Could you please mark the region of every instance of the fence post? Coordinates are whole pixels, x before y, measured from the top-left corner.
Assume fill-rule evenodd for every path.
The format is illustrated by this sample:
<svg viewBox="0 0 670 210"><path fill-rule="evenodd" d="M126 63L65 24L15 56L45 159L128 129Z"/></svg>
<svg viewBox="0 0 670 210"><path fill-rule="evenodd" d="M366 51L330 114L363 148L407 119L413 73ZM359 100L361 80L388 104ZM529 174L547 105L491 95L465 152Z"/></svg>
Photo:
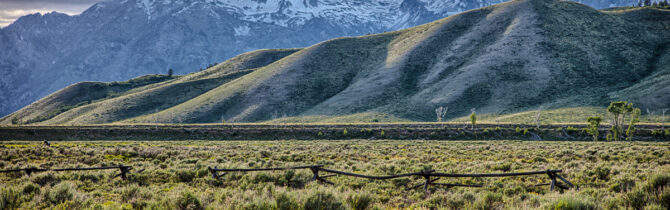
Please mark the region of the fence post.
<svg viewBox="0 0 670 210"><path fill-rule="evenodd" d="M31 176L32 173L36 171L36 168L27 168L26 167L25 172L27 176Z"/></svg>
<svg viewBox="0 0 670 210"><path fill-rule="evenodd" d="M429 175L428 174L432 172L428 171L424 171L426 170L420 172L422 173L424 178L425 178L424 189L427 193L428 191L428 187L431 183L431 179Z"/></svg>
<svg viewBox="0 0 670 210"><path fill-rule="evenodd" d="M548 170L547 173L547 174L551 180L550 189L550 191L554 191L555 188L557 183L556 181L556 177L553 172L552 172Z"/></svg>
<svg viewBox="0 0 670 210"><path fill-rule="evenodd" d="M316 181L316 180L320 179L318 172L319 172L318 168L316 167L310 167L310 169L313 173L312 181Z"/></svg>
<svg viewBox="0 0 670 210"><path fill-rule="evenodd" d="M121 179L126 180L127 178L126 174L129 172L132 167L128 166L125 166L121 165L120 167L119 165Z"/></svg>
<svg viewBox="0 0 670 210"><path fill-rule="evenodd" d="M213 170L211 167L208 167L209 172L212 174L212 178L217 179L221 178L220 177L217 172L216 170L216 166Z"/></svg>
<svg viewBox="0 0 670 210"><path fill-rule="evenodd" d="M560 179L565 183L568 184L569 187L574 188L575 188L574 184L573 184L561 176L555 173L554 175Z"/></svg>

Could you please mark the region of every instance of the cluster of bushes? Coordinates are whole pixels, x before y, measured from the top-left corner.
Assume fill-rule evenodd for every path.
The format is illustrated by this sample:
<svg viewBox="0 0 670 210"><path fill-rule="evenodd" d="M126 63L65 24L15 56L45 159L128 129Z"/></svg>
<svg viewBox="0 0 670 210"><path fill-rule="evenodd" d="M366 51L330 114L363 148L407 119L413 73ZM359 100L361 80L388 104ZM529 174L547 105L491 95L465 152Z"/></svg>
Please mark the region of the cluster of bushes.
<svg viewBox="0 0 670 210"><path fill-rule="evenodd" d="M499 141L444 142L434 141L387 141L348 140L342 141L233 141L127 142L53 142L52 147L36 146L40 143L12 143L0 147L0 169L30 166L66 168L72 166L85 166L81 158L94 160L91 166L124 164L134 166L133 172L126 181L112 177L118 172L102 171L80 172L47 172L24 176L20 174L0 174L0 198L3 206L17 206L21 208L112 209L132 208L139 209L166 209L173 208L196 209L208 208L221 209L312 209L320 206L331 209L402 208L424 208L443 207L461 209L524 208L591 206L602 208L609 206L638 206L643 202L645 208L666 206L668 198L668 175L650 176L666 170L670 153L666 143L635 142L631 143L545 142ZM212 178L206 166L222 168L249 168L291 166L323 163L329 168L366 174L397 174L432 169L442 172L467 173L488 173L553 168L565 170L564 177L579 186L579 191L565 191L566 197L557 196L546 187L534 187L538 183L547 183L547 176L531 176L522 178L443 179L439 181L446 183L484 184L484 188L446 188L430 185L428 195L422 189L410 190L406 189L423 181L421 177L411 177L386 181L374 181L341 176L329 177L335 186L323 185L311 180L312 173L308 170L232 173L226 174L219 179ZM533 127L528 132L540 132ZM360 132L349 130L349 134Z"/></svg>

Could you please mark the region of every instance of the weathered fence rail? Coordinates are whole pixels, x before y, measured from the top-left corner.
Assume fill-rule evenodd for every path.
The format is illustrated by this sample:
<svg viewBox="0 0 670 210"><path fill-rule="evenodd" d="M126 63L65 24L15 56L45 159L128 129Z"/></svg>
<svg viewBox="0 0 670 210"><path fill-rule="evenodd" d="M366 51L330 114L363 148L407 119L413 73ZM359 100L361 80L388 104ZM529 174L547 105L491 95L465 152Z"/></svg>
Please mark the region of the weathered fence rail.
<svg viewBox="0 0 670 210"><path fill-rule="evenodd" d="M37 172L56 171L79 171L100 170L104 170L117 169L121 172L113 177L114 178L121 176L120 177L125 180L127 178L127 174L132 170L132 166L125 166L121 165L119 166L98 167L82 168L64 168L48 169L34 168L12 169L4 170L0 170L0 173L24 172L29 176L33 173Z"/></svg>
<svg viewBox="0 0 670 210"><path fill-rule="evenodd" d="M313 174L312 180L318 181L322 183L335 184L325 179L325 178L337 175L341 175L376 180L385 180L404 177L419 176L425 179L424 183L408 188L409 189L414 189L423 186L426 191L429 185L453 187L481 187L484 185L476 184L444 183L438 183L434 182L442 178L489 177L503 177L520 176L541 175L545 174L551 179L551 183L535 185L538 186L544 186L549 185L552 192L557 187L563 189L575 188L575 186L570 182L558 174L563 170L552 170L510 173L489 173L469 174L437 173L433 170L426 170L417 172L391 175L377 176L353 173L324 168L323 165L310 165L308 166L301 166L277 168L236 169L228 169L208 168L211 173L213 178L217 179L226 174L226 173L219 175L218 172L241 172L264 171L286 170L305 169L310 169ZM320 172L331 173L330 175L320 176ZM563 184L558 182L560 180Z"/></svg>
<svg viewBox="0 0 670 210"><path fill-rule="evenodd" d="M282 167L268 168L247 168L225 169L207 167L214 179L218 179L222 176L230 172L276 171L285 170L310 169L313 174L312 181L334 185L334 183L325 178L339 175L376 180L385 180L406 177L418 176L424 178L426 182L407 188L414 189L423 186L424 190L427 190L429 185L453 187L484 187L480 184L442 183L436 183L440 178L493 177L503 177L520 176L539 175L546 174L552 181L546 184L538 184L534 186L544 186L549 185L552 192L557 187L563 189L575 188L573 184L559 174L563 170L552 170L510 173L489 173L467 174L443 173L436 173L435 170L424 170L418 172L379 176L354 173L324 168L324 165L309 165L305 166ZM24 172L29 176L33 173L51 171L80 171L117 169L121 172L112 178L121 177L123 180L127 179L127 175L133 167L121 165L119 166L96 167L84 168L57 168L53 169L33 168L14 169L0 170L0 173ZM329 173L331 174L323 175L318 172Z"/></svg>

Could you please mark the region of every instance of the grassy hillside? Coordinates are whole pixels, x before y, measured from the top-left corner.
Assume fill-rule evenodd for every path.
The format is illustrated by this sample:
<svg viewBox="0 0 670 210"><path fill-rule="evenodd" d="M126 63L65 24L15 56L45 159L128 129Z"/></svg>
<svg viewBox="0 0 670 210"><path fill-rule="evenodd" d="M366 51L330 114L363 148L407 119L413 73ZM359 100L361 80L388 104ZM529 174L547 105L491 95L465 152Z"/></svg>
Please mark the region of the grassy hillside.
<svg viewBox="0 0 670 210"><path fill-rule="evenodd" d="M9 116L0 119L0 123L5 124L12 124L23 123L28 124L41 122L52 118L71 109L93 103L102 100L118 96L137 88L152 84L163 82L172 78L165 75L148 75L122 82L105 83L99 82L80 82L65 88L42 99L16 112Z"/></svg>
<svg viewBox="0 0 670 210"><path fill-rule="evenodd" d="M297 51L299 49L282 49L280 50L261 50L243 54L206 70L182 76L152 75L141 77L124 82L103 83L99 82L82 82L63 89L10 115L0 119L1 124L31 123L44 124L79 123L84 124L113 122L135 116L144 115L194 97L225 82L244 75L259 67L266 65Z"/></svg>
<svg viewBox="0 0 670 210"><path fill-rule="evenodd" d="M509 115L505 120L516 121L527 118L523 112L541 107L561 113L569 107L592 107L584 110L596 110L614 100L631 100L643 108L657 109L670 106L669 64L670 60L670 11L656 8L634 8L599 11L579 3L551 0L517 0L469 11L427 24L399 31L367 36L333 39L304 49L259 51L239 56L205 71L129 90L118 96L79 106L45 117L41 124L144 123L205 123L226 121L231 122L325 122L418 121L435 121L434 109L439 106L449 107L446 118L453 120L463 116L473 107L483 116ZM17 118L21 120L30 113L36 116L44 116L25 109L4 118L3 123L9 123L8 119ZM557 121L580 119L587 116L556 118Z"/></svg>

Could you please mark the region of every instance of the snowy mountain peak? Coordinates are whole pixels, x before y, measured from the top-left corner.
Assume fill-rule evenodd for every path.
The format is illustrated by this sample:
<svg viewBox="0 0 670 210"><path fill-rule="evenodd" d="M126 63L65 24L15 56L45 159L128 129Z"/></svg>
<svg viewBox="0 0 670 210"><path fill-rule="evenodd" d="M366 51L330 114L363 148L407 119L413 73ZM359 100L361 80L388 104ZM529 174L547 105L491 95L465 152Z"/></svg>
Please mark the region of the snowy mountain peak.
<svg viewBox="0 0 670 210"><path fill-rule="evenodd" d="M177 74L184 74L248 51L267 48L291 48L308 46L331 38L361 35L401 29L433 21L455 13L498 3L504 0L110 0L97 3L79 15L71 16L59 13L35 14L22 17L9 26L0 29L0 105L0 116L16 110L56 90L80 81L119 81L146 74L164 73L170 67ZM577 0L597 8L630 5L630 0Z"/></svg>
<svg viewBox="0 0 670 210"><path fill-rule="evenodd" d="M395 28L399 19L410 16L416 16L416 11L424 11L431 15L430 19L446 16L450 5L464 5L458 1L447 4L440 0L370 0L366 1L356 0L123 0L120 4L130 4L144 11L149 19L156 19L159 15L180 14L192 10L200 12L204 9L209 13L217 17L223 14L233 14L241 20L259 23L268 23L286 27L294 27L303 25L314 18L321 18L353 25L370 23L382 25L388 29ZM104 5L98 3L98 7Z"/></svg>

